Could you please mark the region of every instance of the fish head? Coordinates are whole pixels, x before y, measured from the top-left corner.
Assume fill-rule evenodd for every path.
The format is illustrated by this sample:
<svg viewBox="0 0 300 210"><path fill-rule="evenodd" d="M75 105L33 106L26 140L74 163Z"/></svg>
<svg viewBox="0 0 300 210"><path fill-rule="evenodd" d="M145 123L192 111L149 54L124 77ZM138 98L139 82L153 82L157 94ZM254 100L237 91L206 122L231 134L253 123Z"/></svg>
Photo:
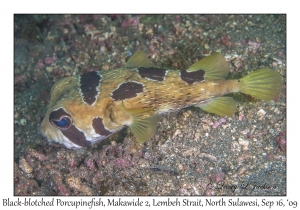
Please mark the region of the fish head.
<svg viewBox="0 0 300 210"><path fill-rule="evenodd" d="M111 108L111 102L109 98L105 98L101 100L97 98L98 100L92 103L86 103L78 86L78 81L81 77L75 76L62 79L54 85L51 92L51 96L49 108L40 126L40 133L47 139L49 143L53 143L61 145L69 149L78 149L89 146L105 139L122 128L122 126L114 125L109 117ZM106 127L107 124L109 128Z"/></svg>

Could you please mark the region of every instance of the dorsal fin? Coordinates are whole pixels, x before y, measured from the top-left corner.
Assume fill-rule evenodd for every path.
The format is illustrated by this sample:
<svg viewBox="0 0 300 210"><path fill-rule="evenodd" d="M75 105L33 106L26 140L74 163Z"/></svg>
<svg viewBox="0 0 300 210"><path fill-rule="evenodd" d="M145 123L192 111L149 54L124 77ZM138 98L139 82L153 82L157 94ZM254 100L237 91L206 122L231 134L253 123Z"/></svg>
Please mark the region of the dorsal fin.
<svg viewBox="0 0 300 210"><path fill-rule="evenodd" d="M150 67L151 64L145 52L141 50L142 51L138 51L133 54L127 62L126 61L125 67Z"/></svg>
<svg viewBox="0 0 300 210"><path fill-rule="evenodd" d="M134 135L138 140L141 143L143 143L150 139L155 133L158 125L157 115L151 114L152 109L151 108L147 109L135 109L129 110L125 108L123 102L121 104L121 108L126 114L132 118L132 122L129 126L131 129Z"/></svg>
<svg viewBox="0 0 300 210"><path fill-rule="evenodd" d="M205 71L204 78L205 79L224 79L228 76L229 70L228 64L227 63L223 56L222 57L221 53L216 52L211 55L206 57L195 63L187 69L187 72L198 71L196 70L201 70Z"/></svg>

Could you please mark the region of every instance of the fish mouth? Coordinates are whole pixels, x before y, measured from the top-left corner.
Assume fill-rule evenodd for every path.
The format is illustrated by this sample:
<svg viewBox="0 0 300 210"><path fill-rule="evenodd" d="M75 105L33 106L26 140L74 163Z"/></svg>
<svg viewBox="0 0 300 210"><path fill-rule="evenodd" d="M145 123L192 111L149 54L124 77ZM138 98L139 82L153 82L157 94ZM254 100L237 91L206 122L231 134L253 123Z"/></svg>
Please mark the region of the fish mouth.
<svg viewBox="0 0 300 210"><path fill-rule="evenodd" d="M40 136L44 138L45 138L49 145L57 147L61 147L66 149L75 150L82 149L83 147L71 141L64 139L60 138L60 136L58 135L50 135L54 133L50 130L45 128L44 123L43 125L44 120L41 125L37 125L36 128L36 133Z"/></svg>
<svg viewBox="0 0 300 210"><path fill-rule="evenodd" d="M66 144L56 142L54 141L48 140L49 145L50 145L59 149L62 148L70 150L78 150L82 148L73 147L70 147L70 148L65 145Z"/></svg>

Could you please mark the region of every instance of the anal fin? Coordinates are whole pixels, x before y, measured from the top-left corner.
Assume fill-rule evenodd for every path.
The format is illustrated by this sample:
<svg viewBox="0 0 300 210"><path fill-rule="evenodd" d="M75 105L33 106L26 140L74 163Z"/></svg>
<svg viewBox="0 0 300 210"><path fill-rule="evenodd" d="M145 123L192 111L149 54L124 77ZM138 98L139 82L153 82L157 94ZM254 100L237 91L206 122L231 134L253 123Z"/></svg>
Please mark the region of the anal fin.
<svg viewBox="0 0 300 210"><path fill-rule="evenodd" d="M211 99L210 100L202 104L196 106L207 112L213 113L222 116L231 116L235 113L236 109L236 103L234 99L230 97L219 97Z"/></svg>

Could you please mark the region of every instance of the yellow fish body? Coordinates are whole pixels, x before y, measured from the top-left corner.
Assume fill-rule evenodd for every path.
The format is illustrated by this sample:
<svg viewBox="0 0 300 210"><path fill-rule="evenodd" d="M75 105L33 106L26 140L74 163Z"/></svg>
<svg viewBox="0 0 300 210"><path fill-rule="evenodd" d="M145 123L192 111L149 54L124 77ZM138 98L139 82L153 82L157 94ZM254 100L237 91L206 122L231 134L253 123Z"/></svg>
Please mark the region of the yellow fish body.
<svg viewBox="0 0 300 210"><path fill-rule="evenodd" d="M215 53L195 63L188 70L169 70L150 67L150 63L144 51L138 51L129 59L124 68L107 71L89 72L81 75L64 78L56 83L52 88L49 108L41 125L40 130L49 142L58 143L70 149L77 149L89 146L98 142L118 131L125 126L129 126L139 142L145 142L153 136L157 127L157 115L191 106L196 106L206 111L223 116L232 116L236 109L236 102L230 97L222 96L232 92L241 92L249 94L258 99L271 100L279 95L282 83L282 76L277 72L270 69L261 69L253 72L239 80L225 80L229 72L229 68L226 61L220 53Z"/></svg>

